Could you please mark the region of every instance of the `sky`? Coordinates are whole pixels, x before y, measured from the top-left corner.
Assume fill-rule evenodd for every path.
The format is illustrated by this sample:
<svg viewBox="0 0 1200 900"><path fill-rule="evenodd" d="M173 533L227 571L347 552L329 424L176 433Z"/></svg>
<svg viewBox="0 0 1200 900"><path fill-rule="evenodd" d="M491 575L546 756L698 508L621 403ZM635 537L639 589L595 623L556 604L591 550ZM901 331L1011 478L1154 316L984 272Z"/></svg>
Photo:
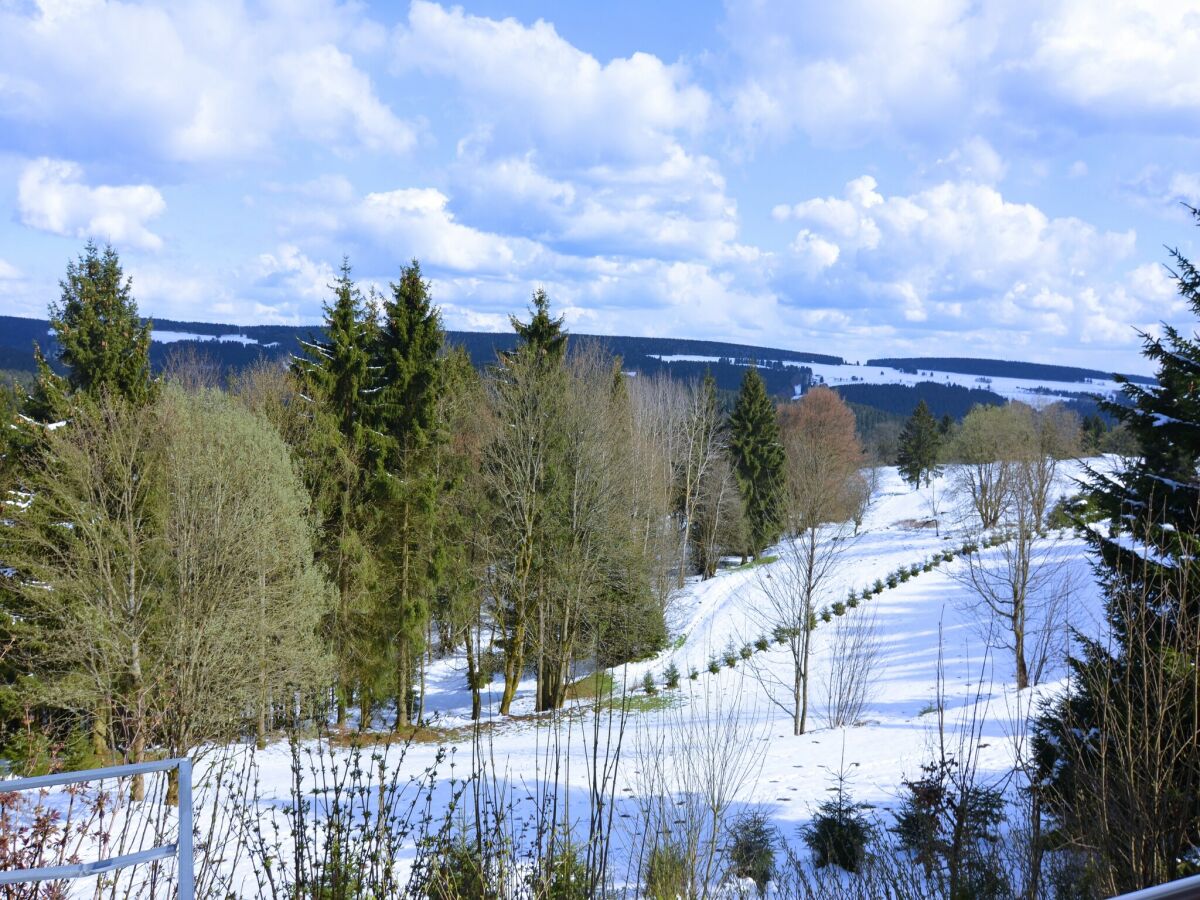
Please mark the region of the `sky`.
<svg viewBox="0 0 1200 900"><path fill-rule="evenodd" d="M1200 234L1183 204L1200 200L1200 0L839 0L660 0L338 4L318 0L127 2L0 0L0 313L43 316L66 267L90 237L118 249L143 315L241 324L318 322L343 256L363 286L385 291L404 263L418 259L450 329L503 330L540 286L576 332L721 339L846 356L987 356L1144 372L1139 333L1193 322L1165 266L1168 247L1200 256Z"/></svg>

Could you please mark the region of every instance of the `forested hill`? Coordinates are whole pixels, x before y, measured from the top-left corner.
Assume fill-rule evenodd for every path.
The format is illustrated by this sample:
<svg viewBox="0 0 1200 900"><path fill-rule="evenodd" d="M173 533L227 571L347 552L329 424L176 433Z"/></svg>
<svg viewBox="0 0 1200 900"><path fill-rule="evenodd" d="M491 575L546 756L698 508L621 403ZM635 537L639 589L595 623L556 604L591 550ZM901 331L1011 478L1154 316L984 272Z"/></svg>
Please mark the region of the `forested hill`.
<svg viewBox="0 0 1200 900"><path fill-rule="evenodd" d="M664 371L678 377L694 377L711 370L722 390L736 390L748 360L760 362L769 391L780 396L793 396L795 388L808 386L810 374L804 363L839 365L844 361L836 356L723 342L669 338L573 334L572 341L576 348L594 341L621 359L626 370L648 374ZM150 362L160 371L173 353L190 348L213 360L223 369L236 370L264 358L283 358L298 351L298 341L320 331L318 326L259 325L245 326L155 319ZM33 345L35 341L49 354L52 350L48 320L0 316L0 369L22 372L34 371ZM516 334L448 331L447 341L465 347L477 367L494 363L497 353L516 346ZM698 357L704 359L682 359L678 357Z"/></svg>
<svg viewBox="0 0 1200 900"><path fill-rule="evenodd" d="M1073 382L1084 384L1093 380L1107 380L1113 377L1113 371L1082 368L1068 366L982 358L962 358L914 357L910 358L877 358L866 361L868 367L888 367L911 372L921 371L944 372L991 377L1005 377L1038 381ZM1126 375L1130 381L1142 384L1154 384L1155 380L1149 376Z"/></svg>

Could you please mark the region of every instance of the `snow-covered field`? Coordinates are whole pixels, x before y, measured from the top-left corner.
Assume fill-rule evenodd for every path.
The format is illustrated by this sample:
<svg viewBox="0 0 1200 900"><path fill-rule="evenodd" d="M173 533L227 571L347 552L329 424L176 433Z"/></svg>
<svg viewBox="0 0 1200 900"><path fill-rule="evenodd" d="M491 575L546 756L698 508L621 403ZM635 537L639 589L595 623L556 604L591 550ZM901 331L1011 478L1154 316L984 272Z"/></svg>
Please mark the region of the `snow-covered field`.
<svg viewBox="0 0 1200 900"><path fill-rule="evenodd" d="M1084 382L1066 382L993 376L982 376L925 369L912 372L889 367L843 364L805 363L785 360L784 365L809 367L813 372L815 381L831 386L856 383L913 385L930 381L969 388L987 389L1007 399L1020 401L1035 407L1039 407L1080 394L1098 394L1105 397L1112 397L1121 388L1116 382L1106 379L1094 379ZM676 361L715 362L717 357L678 355L656 357L665 362Z"/></svg>
<svg viewBox="0 0 1200 900"><path fill-rule="evenodd" d="M872 804L886 822L905 778L917 776L922 763L931 760L937 717L932 711L942 675L948 732L955 733L961 720L977 718L980 776L986 781L1010 770L1023 720L1036 699L1061 687L1061 659L1055 662L1037 687L1017 693L1010 652L987 647L980 604L953 574L964 564L960 558L910 579L815 628L809 733L794 737L790 716L767 696L772 675L790 679L791 657L779 644L711 674L707 663L731 645L740 649L763 634L763 578L779 563L726 569L709 581L691 580L671 606L672 645L658 657L613 671L617 680L641 698L640 683L648 671L661 686L663 670L673 662L684 676L679 689L635 705L625 729L615 786L618 853L612 863L619 881L641 837L639 807L651 792L670 791L673 799L700 790L696 742L716 733L721 747L707 751L734 763L736 799L729 812L760 811L768 816L784 840L800 851L799 829L828 794L833 771L849 771L854 797ZM558 778L569 817L586 828L592 724L582 705L559 714L533 715L533 680L523 682L510 719L496 715L501 685L499 677L485 693L485 716L494 723L485 733L484 744L495 780L519 809L551 779L552 747L560 747ZM922 562L936 551L962 546L963 538L943 512L941 537L924 524L929 515L928 492L911 490L893 469L883 469L862 527L825 588L821 605L845 599L849 588L861 589L902 565ZM853 727L827 728L823 706L834 633L866 617L875 619L879 641L866 708ZM450 738L461 775L473 751L467 728L471 704L462 659L434 661L427 675L426 709ZM1087 633L1099 630L1100 605L1082 540L1068 533L1055 534L1056 588L1070 588L1065 617L1054 629L1061 649L1068 624ZM282 742L257 754L260 800L264 809L289 797L292 758ZM433 742L412 745L403 764L415 777L434 763L440 748ZM1057 492L1074 493L1078 464L1064 464ZM449 795L445 785L435 795L435 805Z"/></svg>

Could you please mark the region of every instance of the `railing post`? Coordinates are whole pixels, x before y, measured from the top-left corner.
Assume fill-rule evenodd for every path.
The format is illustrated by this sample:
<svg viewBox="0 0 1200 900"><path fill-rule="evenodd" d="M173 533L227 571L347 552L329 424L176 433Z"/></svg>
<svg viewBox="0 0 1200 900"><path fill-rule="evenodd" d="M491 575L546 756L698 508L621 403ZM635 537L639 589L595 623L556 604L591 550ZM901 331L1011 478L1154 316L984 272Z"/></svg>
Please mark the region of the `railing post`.
<svg viewBox="0 0 1200 900"><path fill-rule="evenodd" d="M190 759L184 758L179 761L178 769L179 787L178 838L177 843L178 863L178 900L194 900L195 890L193 852L193 808L192 785L192 763Z"/></svg>

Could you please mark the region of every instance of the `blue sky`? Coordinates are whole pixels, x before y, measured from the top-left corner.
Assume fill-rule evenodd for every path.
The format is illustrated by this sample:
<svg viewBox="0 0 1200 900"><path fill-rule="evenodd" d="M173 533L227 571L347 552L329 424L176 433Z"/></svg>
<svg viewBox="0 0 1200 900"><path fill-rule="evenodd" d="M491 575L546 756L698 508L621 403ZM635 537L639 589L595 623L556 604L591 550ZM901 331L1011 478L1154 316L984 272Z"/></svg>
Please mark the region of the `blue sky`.
<svg viewBox="0 0 1200 900"><path fill-rule="evenodd" d="M450 328L499 329L543 285L574 331L728 339L845 355L980 355L1142 370L1136 330L1190 321L1163 269L1166 244L1200 255L1200 236L1179 204L1200 199L1200 0L924 0L916 5L887 2L526 2L333 4L311 0L249 4L189 0L163 5L72 0L0 4L0 312L42 316L68 260L89 236L118 247L144 314L168 318L245 323L315 323L336 265L348 254L358 279L383 289L405 260L419 258Z"/></svg>

